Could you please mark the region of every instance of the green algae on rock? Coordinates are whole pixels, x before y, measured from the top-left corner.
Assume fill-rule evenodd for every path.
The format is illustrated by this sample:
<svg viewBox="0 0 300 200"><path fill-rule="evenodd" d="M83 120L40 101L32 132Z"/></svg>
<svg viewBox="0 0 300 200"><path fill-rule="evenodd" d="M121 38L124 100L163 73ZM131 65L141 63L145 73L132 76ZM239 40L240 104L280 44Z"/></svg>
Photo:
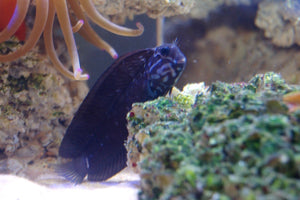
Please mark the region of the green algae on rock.
<svg viewBox="0 0 300 200"><path fill-rule="evenodd" d="M200 92L196 95L195 103L189 108L182 108L175 99L166 97L142 104L133 104L133 110L128 114L129 128L128 147L129 166L136 168L141 177L141 190L139 194L139 199L291 199L297 199L300 194L300 111L289 112L287 106L282 100L282 96L288 92L300 90L300 86L289 85L276 73L267 73L263 75L256 75L247 83L238 83L230 84L219 82L212 84L208 93ZM155 116L155 120L148 120L148 115ZM163 106L158 106L163 102L168 102Z"/></svg>
<svg viewBox="0 0 300 200"><path fill-rule="evenodd" d="M127 143L128 157L128 161L127 165L132 168L132 170L136 172L140 172L140 169L137 163L140 159L140 156L144 156L145 153L142 153L142 147L141 145L145 139L149 137L151 133L151 129L155 128L158 123L164 124L166 122L170 123L166 126L168 126L173 122L178 123L176 122L184 120L187 116L187 109L190 110L193 102L194 104L195 87L198 86L197 91L199 93L200 89L202 93L206 93L207 89L203 83L198 84L192 84L189 86L184 88L182 92L175 88L172 89L172 93L170 98L161 97L153 101L142 103L134 103L132 109L128 114L127 117L129 121L128 126L129 134Z"/></svg>

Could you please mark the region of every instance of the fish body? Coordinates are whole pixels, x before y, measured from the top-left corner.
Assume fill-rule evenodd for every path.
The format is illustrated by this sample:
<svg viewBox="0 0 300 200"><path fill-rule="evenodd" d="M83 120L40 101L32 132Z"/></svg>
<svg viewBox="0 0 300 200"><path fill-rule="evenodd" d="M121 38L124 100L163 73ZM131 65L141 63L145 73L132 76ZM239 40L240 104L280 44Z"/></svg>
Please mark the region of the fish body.
<svg viewBox="0 0 300 200"><path fill-rule="evenodd" d="M10 21L13 16L16 6L16 4L17 0L0 0L0 31L6 28ZM26 37L26 27L25 22L23 22L14 35L21 41L24 41Z"/></svg>
<svg viewBox="0 0 300 200"><path fill-rule="evenodd" d="M58 172L70 181L77 183L81 183L87 174L88 181L102 181L107 179L114 175L126 167L127 158L124 143L128 136L126 115L131 109L133 103L152 100L169 92L184 70L186 62L186 58L175 44L166 44L158 47L140 50L123 56L114 62L103 74L97 81L88 94L79 108L66 132L59 149L59 156L73 160L60 166Z"/></svg>

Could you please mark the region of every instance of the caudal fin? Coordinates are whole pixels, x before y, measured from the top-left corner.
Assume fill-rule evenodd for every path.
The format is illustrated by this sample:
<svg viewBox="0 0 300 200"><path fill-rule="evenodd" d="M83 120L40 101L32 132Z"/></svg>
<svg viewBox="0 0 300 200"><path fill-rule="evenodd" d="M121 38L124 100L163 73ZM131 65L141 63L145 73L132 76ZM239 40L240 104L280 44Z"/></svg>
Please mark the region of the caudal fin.
<svg viewBox="0 0 300 200"><path fill-rule="evenodd" d="M84 179L88 172L88 164L86 158L83 156L80 157L72 159L72 161L62 164L58 165L55 170L59 175L64 177L68 180L76 184L78 184L82 183L83 179Z"/></svg>

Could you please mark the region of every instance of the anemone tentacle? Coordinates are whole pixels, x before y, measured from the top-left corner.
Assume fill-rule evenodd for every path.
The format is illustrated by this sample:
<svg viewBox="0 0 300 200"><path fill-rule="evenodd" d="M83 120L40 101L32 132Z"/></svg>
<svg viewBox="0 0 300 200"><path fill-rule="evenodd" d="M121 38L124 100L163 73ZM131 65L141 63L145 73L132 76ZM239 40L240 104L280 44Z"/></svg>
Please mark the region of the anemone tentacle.
<svg viewBox="0 0 300 200"><path fill-rule="evenodd" d="M71 61L73 68L73 72L76 80L80 79L82 71L80 67L79 57L74 37L72 30L72 27L69 19L70 19L68 11L67 2L64 0L57 0L53 1L56 12L60 25L63 34L67 47L71 60Z"/></svg>
<svg viewBox="0 0 300 200"><path fill-rule="evenodd" d="M68 0L68 2L70 6L75 14L77 18L84 20L84 22L83 26L78 32L83 38L100 49L102 49L108 52L113 58L117 58L119 56L118 55L114 49L113 47L112 47L107 43L103 40L101 38L92 28L89 23L85 15L83 10L81 9L78 1L76 0ZM76 20L70 15L71 19L71 22Z"/></svg>
<svg viewBox="0 0 300 200"><path fill-rule="evenodd" d="M16 7L12 17L6 28L1 31L0 34L0 43L9 39L17 30L20 27L26 16L30 1L31 0L17 0Z"/></svg>
<svg viewBox="0 0 300 200"><path fill-rule="evenodd" d="M84 24L84 20L81 19L79 20L75 23L76 24L72 26L72 32L75 33L79 31L83 25Z"/></svg>
<svg viewBox="0 0 300 200"><path fill-rule="evenodd" d="M48 0L36 0L36 16L32 31L31 32L29 37L26 41L24 45L18 49L16 51L6 55L0 55L0 61L3 62L12 61L24 55L34 47L39 39L44 29L46 22L48 14L48 6L49 8Z"/></svg>
<svg viewBox="0 0 300 200"><path fill-rule="evenodd" d="M76 79L73 73L70 72L60 61L56 53L53 42L53 37L52 35L54 18L55 16L55 9L52 0L50 0L49 3L49 12L47 21L43 35L44 39L45 48L48 55L55 68L61 73L67 77L73 80L77 80ZM79 80L86 80L88 79L88 75L85 74L80 77L79 76Z"/></svg>
<svg viewBox="0 0 300 200"><path fill-rule="evenodd" d="M35 46L41 35L43 33L45 48L48 56L56 69L61 73L67 77L74 80L86 80L89 76L86 74L82 74L82 70L80 67L79 57L74 37L74 33L77 32L84 38L95 46L108 52L113 58L117 58L118 55L114 49L98 35L90 25L87 18L88 16L93 21L103 28L118 35L129 36L137 36L143 33L144 29L140 23L137 24L138 29L131 29L116 25L103 17L100 13L99 14L90 0L35 0L36 14L33 27L24 45L19 48L14 52L4 55L0 55L0 62L6 62L15 60L24 55L28 52ZM16 31L24 20L31 0L17 0L16 7L13 16L5 29L0 32L0 42L7 41ZM56 53L53 42L53 22L56 14L62 31L73 68L73 72L69 71L60 61ZM69 15L69 9L73 10L73 15Z"/></svg>
<svg viewBox="0 0 300 200"><path fill-rule="evenodd" d="M131 29L124 27L118 25L113 23L102 16L96 9L93 4L91 0L80 0L80 3L88 17L95 23L105 29L115 34L125 36L138 36L142 34L144 30L144 27L141 25L143 24L138 23L135 25L139 28L137 29Z"/></svg>

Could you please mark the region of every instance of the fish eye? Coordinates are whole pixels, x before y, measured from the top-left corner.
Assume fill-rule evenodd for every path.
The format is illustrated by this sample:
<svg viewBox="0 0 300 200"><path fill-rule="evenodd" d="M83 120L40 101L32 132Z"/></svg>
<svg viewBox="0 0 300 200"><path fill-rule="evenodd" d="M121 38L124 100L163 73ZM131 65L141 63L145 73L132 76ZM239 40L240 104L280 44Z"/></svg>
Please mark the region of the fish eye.
<svg viewBox="0 0 300 200"><path fill-rule="evenodd" d="M164 56L168 56L170 52L170 48L168 47L162 47L160 50L161 55Z"/></svg>

